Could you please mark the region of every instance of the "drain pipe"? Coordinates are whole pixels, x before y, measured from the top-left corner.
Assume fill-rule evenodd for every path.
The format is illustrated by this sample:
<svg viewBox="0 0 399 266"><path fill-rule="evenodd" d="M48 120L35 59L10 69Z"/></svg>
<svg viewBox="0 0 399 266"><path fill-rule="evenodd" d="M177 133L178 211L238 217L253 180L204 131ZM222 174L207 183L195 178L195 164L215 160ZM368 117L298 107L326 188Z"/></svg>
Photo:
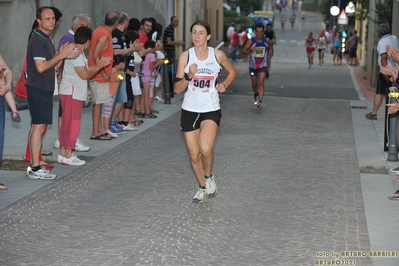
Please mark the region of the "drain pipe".
<svg viewBox="0 0 399 266"><path fill-rule="evenodd" d="M398 114L397 112L389 115L389 130L388 135L389 139L388 144L388 154L387 161L390 161L395 162L399 160L398 157L397 133L397 128ZM396 99L399 98L399 92L397 87L392 86L388 89L390 90L389 95L389 103L392 104L397 102Z"/></svg>

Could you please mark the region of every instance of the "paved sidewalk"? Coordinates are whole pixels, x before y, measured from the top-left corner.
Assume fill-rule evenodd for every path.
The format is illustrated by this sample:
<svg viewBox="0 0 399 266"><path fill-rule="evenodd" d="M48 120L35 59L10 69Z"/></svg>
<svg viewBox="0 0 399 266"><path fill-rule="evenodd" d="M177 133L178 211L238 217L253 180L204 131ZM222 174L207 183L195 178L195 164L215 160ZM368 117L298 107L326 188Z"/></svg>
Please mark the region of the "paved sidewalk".
<svg viewBox="0 0 399 266"><path fill-rule="evenodd" d="M138 133L131 133L111 141L89 141L91 110L85 109L81 139L93 148L87 155L95 157L82 167L57 166L53 171L60 177L51 182L27 180L23 172L0 172L0 180L9 186L9 191L0 191L0 265L258 265L314 265L317 259L333 260L333 252L339 254L338 258L359 265L398 265L398 258L371 258L369 251L399 251L397 242L398 202L388 200L387 196L396 190L392 174L366 174L360 172L360 167L390 168L398 164L386 162L386 154L382 152L383 120L369 121L363 117L373 103L367 100L353 101L268 97L263 112L259 114L255 110L250 96L221 95L223 116L215 150L215 173L220 192L215 199L206 199L205 204L192 204L191 199L196 190L196 182L189 165L183 136L179 129L180 96L176 97L172 105L156 105L161 111L159 119L146 120ZM24 150L29 118L27 111L21 111L23 123L15 126L7 116L5 158L19 158ZM45 139L44 147L58 153L51 148L57 131L53 125ZM343 257L341 252L365 251L368 255ZM244 63L236 63L239 69L246 69ZM352 68L348 68L348 78L355 77L351 74ZM357 91L361 94L362 88L355 84ZM249 78L243 74L237 80ZM382 108L377 116L383 118Z"/></svg>

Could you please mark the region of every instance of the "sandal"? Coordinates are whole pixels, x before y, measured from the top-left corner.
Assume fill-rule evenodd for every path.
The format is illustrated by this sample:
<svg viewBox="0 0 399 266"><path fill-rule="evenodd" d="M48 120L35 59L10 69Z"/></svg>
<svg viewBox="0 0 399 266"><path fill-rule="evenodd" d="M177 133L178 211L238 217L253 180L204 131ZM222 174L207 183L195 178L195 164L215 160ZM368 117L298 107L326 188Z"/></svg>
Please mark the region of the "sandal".
<svg viewBox="0 0 399 266"><path fill-rule="evenodd" d="M376 114L372 114L372 112L369 113L364 116L368 119L373 120L377 120L377 115Z"/></svg>
<svg viewBox="0 0 399 266"><path fill-rule="evenodd" d="M11 112L11 119L15 122L21 122L21 119L18 113L19 112Z"/></svg>
<svg viewBox="0 0 399 266"><path fill-rule="evenodd" d="M140 121L136 120L130 123L130 124L134 126L140 126L141 125Z"/></svg>
<svg viewBox="0 0 399 266"><path fill-rule="evenodd" d="M399 191L398 189L395 193L387 197L391 200L399 200Z"/></svg>

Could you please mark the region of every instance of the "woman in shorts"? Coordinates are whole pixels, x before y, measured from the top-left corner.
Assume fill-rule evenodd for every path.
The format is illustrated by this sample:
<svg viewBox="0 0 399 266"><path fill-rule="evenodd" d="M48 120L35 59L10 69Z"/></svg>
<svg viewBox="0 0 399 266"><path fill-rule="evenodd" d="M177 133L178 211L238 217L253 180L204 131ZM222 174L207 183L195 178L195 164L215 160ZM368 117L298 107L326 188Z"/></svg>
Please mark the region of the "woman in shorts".
<svg viewBox="0 0 399 266"><path fill-rule="evenodd" d="M212 169L214 154L214 145L221 117L221 111L219 101L219 93L225 92L227 88L233 81L237 74L236 70L223 51L214 49L208 46L208 42L211 37L211 31L210 26L206 21L198 20L190 28L191 36L194 46L181 54L179 58L174 86L174 92L178 94L186 91L182 105L181 120L181 129L184 133L190 159L191 165L197 180L199 188L193 198L193 202L203 202L204 197L215 197L218 191ZM219 80L218 76L222 66L229 73L223 83Z"/></svg>

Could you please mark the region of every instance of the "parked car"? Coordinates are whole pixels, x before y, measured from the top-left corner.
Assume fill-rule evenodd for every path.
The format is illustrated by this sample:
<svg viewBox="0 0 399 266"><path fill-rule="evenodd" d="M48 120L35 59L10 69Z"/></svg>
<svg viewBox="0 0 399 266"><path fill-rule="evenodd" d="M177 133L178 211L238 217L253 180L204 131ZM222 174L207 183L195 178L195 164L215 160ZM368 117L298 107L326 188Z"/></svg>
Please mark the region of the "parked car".
<svg viewBox="0 0 399 266"><path fill-rule="evenodd" d="M266 25L270 23L273 27L273 19L268 16L261 15L257 15L251 14L247 16L253 21L254 21L254 25L259 24L263 24L266 28Z"/></svg>

